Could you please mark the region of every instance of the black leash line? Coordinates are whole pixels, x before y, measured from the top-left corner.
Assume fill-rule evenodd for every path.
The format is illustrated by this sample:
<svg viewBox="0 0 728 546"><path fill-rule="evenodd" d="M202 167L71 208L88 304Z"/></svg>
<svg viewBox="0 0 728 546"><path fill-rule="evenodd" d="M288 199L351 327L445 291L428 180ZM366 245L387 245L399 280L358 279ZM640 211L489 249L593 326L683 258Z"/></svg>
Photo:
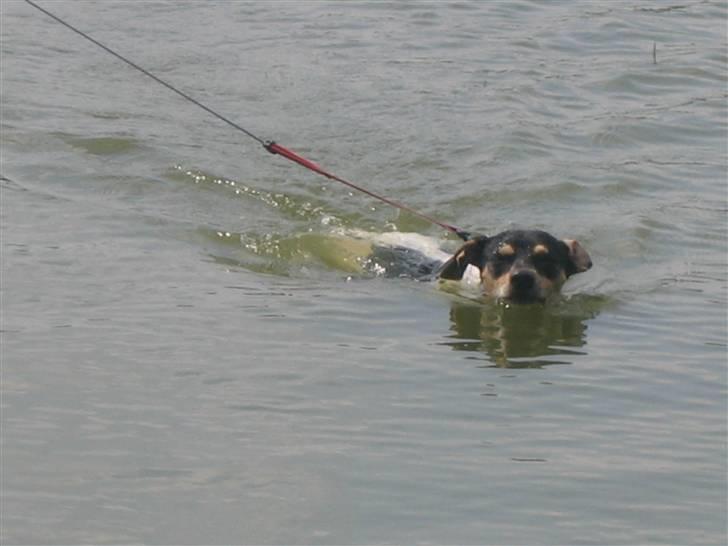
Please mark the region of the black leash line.
<svg viewBox="0 0 728 546"><path fill-rule="evenodd" d="M29 4L50 17L57 22L81 36L132 67L146 75L180 96L198 106L219 119L257 141L261 144L265 146L265 141L236 123L218 113L160 78L96 40L84 32L78 29L37 4L31 0L24 0Z"/></svg>
<svg viewBox="0 0 728 546"><path fill-rule="evenodd" d="M452 225L437 220L423 213L394 201L376 194L366 189L326 171L315 163L272 141L267 141L215 111L137 64L118 53L39 5L31 0L25 0L26 3L40 11L70 30L74 32L135 69L139 71L188 101L196 105L225 123L260 143L267 151L275 155L279 155L325 177L339 182L349 187L392 206L398 208L441 227L455 234L463 240L469 240L470 234Z"/></svg>

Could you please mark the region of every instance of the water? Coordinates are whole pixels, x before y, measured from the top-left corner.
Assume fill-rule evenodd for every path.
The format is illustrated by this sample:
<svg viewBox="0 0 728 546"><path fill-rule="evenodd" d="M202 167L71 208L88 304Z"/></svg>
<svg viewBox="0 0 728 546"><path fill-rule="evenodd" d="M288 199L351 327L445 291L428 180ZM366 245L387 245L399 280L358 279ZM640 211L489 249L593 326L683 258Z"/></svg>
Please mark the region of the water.
<svg viewBox="0 0 728 546"><path fill-rule="evenodd" d="M562 298L545 306L501 307L471 294L361 270L364 247L351 234L418 233L433 247L455 248L458 242L436 228L286 163L19 1L2 2L2 377L2 543L274 543L723 544L726 538L726 81L726 6L724 2L488 3L413 4L45 2L55 12L256 133L306 154L332 171L462 228L488 233L525 225L582 241L596 267L568 281Z"/></svg>

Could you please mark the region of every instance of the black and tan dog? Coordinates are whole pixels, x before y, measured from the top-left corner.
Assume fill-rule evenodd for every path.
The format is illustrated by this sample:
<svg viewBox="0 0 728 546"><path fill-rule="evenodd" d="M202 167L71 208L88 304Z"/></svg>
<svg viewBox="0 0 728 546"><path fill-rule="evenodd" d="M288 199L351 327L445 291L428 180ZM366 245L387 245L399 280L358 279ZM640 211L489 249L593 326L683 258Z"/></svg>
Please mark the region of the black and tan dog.
<svg viewBox="0 0 728 546"><path fill-rule="evenodd" d="M508 230L491 237L478 236L466 242L439 270L438 277L447 280L461 280L469 265L479 269L481 283L485 293L498 299L520 303L542 302L551 294L557 291L568 277L587 270L592 266L591 258L577 241L569 239L560 240L543 231L535 230Z"/></svg>

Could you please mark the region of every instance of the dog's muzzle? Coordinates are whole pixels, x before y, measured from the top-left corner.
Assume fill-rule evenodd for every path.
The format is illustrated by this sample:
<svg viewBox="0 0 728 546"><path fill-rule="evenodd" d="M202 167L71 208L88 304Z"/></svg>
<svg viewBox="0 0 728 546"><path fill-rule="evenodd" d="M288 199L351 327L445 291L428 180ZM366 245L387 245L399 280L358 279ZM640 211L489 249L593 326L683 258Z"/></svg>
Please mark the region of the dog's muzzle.
<svg viewBox="0 0 728 546"><path fill-rule="evenodd" d="M504 298L510 300L518 302L526 303L544 300L544 295L539 284L536 272L529 270L520 270L511 274L509 280L507 294L504 294Z"/></svg>

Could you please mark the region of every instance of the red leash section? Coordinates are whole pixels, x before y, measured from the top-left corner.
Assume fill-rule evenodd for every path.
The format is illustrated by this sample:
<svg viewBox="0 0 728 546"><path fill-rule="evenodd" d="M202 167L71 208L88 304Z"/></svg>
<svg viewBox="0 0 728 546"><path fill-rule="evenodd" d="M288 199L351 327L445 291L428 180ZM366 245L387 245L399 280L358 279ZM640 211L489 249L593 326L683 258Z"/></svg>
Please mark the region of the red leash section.
<svg viewBox="0 0 728 546"><path fill-rule="evenodd" d="M355 184L330 173L315 163L278 144L274 142L266 142L264 146L266 150L275 155L279 155L325 177L341 183L353 189L394 207L398 208L441 227L455 234L464 240L469 240L470 234L452 225L437 220L423 213L372 192Z"/></svg>

